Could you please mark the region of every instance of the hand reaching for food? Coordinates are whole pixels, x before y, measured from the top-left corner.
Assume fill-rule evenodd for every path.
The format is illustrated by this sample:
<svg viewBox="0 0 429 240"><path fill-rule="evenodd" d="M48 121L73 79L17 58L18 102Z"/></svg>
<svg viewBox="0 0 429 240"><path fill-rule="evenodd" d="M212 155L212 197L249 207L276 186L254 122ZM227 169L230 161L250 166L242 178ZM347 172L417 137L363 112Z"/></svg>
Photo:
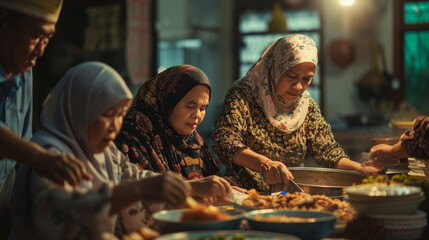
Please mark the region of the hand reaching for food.
<svg viewBox="0 0 429 240"><path fill-rule="evenodd" d="M268 184L272 185L277 184L284 183L282 184L286 185L289 183L289 179L294 179L293 175L292 174L283 163L276 161L268 160L261 164L261 166L260 171L266 180Z"/></svg>
<svg viewBox="0 0 429 240"><path fill-rule="evenodd" d="M191 188L189 184L185 181L184 181L180 175L173 173L167 173L159 175L149 178L141 180L141 185L142 199L149 201L158 202L163 201L173 206L177 206L181 205L189 194Z"/></svg>
<svg viewBox="0 0 429 240"><path fill-rule="evenodd" d="M232 190L230 184L224 179L218 176L214 175L207 177L201 179L191 180L189 182L192 188L192 195L195 196L206 198L207 197L216 197L219 199L223 199Z"/></svg>
<svg viewBox="0 0 429 240"><path fill-rule="evenodd" d="M363 174L370 175L375 175L380 174L386 172L387 168L382 166L374 161L368 161L364 163L363 163L361 167L361 171Z"/></svg>

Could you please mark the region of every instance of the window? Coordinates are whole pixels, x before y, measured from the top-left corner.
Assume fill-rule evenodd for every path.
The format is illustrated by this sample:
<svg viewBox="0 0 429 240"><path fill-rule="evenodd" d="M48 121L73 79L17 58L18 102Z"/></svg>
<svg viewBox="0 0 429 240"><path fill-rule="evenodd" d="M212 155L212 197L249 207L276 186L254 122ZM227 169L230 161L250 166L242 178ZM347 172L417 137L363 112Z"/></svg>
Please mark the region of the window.
<svg viewBox="0 0 429 240"><path fill-rule="evenodd" d="M398 106L401 101L405 100L423 114L429 114L429 86L429 73L427 70L429 67L429 1L413 1L401 0L395 2L395 44L395 74L400 80L401 87L395 95L395 106Z"/></svg>
<svg viewBox="0 0 429 240"><path fill-rule="evenodd" d="M203 44L201 39L182 39L184 40L170 41L158 41L158 68L157 73L161 72L166 69L173 66L183 64L185 63L198 65L199 63L201 50Z"/></svg>

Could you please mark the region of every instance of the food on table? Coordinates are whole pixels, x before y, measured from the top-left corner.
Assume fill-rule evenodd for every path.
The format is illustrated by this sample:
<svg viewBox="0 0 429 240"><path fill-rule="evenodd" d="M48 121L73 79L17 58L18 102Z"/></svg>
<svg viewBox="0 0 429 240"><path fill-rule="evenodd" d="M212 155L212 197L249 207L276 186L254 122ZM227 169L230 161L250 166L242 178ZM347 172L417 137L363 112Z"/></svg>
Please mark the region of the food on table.
<svg viewBox="0 0 429 240"><path fill-rule="evenodd" d="M289 193L285 195L280 195L267 196L258 194L255 189L251 189L253 190L249 190L249 196L240 203L244 206L266 209L298 210L305 210L328 211L332 212L336 214L340 220L345 221L352 220L355 214L355 211L348 202L342 201L338 199L332 199L326 196L320 195L311 195L307 193L298 192L296 193Z"/></svg>
<svg viewBox="0 0 429 240"><path fill-rule="evenodd" d="M271 216L263 217L259 215L255 215L253 219L258 221L273 222L292 223L309 223L316 222L316 218L312 217L300 217L282 216Z"/></svg>
<svg viewBox="0 0 429 240"><path fill-rule="evenodd" d="M142 228L136 232L131 233L126 235L122 237L122 240L152 240L160 236L160 233L147 227L144 227Z"/></svg>
<svg viewBox="0 0 429 240"><path fill-rule="evenodd" d="M139 232L143 237L145 240L149 240L154 239L160 236L160 233L147 227L144 227L140 229Z"/></svg>
<svg viewBox="0 0 429 240"><path fill-rule="evenodd" d="M233 236L217 235L204 237L196 238L192 238L189 240L245 240L250 239L245 236L246 235L240 234L236 234L238 235Z"/></svg>
<svg viewBox="0 0 429 240"><path fill-rule="evenodd" d="M384 183L389 184L400 183L405 185L418 186L422 187L426 184L426 180L422 178L416 178L403 173L404 174L398 174L394 175L390 178L386 175L379 175L375 177L371 176L368 177L362 180L362 183L366 184L373 183Z"/></svg>
<svg viewBox="0 0 429 240"><path fill-rule="evenodd" d="M181 220L184 221L197 221L222 220L226 220L231 218L231 216L227 214L222 213L219 209L212 205L206 206L200 203L199 203L189 196L186 201L190 208L185 210L182 215Z"/></svg>
<svg viewBox="0 0 429 240"><path fill-rule="evenodd" d="M144 238L138 233L135 232L128 234L124 236L123 236L122 240L144 240Z"/></svg>
<svg viewBox="0 0 429 240"><path fill-rule="evenodd" d="M204 220L202 221L215 220L226 220L232 218L227 214L221 213L219 209L211 205L212 206L205 206L202 208L191 208L184 211L182 217L182 221L197 221Z"/></svg>

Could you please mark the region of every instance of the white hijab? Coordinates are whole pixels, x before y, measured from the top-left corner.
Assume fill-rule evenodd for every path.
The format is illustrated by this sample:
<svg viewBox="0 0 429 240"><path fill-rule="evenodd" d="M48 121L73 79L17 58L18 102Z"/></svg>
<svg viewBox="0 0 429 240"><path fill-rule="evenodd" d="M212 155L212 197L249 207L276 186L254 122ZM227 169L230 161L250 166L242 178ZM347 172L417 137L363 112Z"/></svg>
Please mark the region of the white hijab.
<svg viewBox="0 0 429 240"><path fill-rule="evenodd" d="M106 168L100 166L106 159L93 154L89 148L87 138L88 127L98 116L110 107L122 100L132 98L132 94L122 78L114 69L104 63L96 62L86 62L78 65L69 70L59 82L54 89L41 114L41 129L36 132L32 140L42 146L47 147L52 146L67 154L71 154L83 161L87 171L93 176L94 182L108 182L108 176L112 174L107 172ZM110 156L105 153L104 156Z"/></svg>
<svg viewBox="0 0 429 240"><path fill-rule="evenodd" d="M314 63L317 66L318 59L317 54L317 48L314 40L307 36L299 34L294 34L279 39L270 45L264 52L261 57L253 66L242 80L242 83L251 87L258 101L272 125L285 132L290 133L295 131L303 124L308 110L310 95L307 90L293 102L286 102L276 91L277 82L282 74L291 68L301 63L308 62Z"/></svg>

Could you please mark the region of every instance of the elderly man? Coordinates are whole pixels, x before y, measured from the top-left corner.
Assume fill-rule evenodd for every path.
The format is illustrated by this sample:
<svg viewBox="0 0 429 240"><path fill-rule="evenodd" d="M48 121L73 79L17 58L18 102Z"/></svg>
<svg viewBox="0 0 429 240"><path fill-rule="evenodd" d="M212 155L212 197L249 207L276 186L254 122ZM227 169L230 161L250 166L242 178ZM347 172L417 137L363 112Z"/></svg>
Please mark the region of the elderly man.
<svg viewBox="0 0 429 240"><path fill-rule="evenodd" d="M83 166L80 161L70 156L52 154L41 147L29 141L32 135L32 100L33 96L32 89L33 82L32 69L35 65L38 58L42 56L49 41L55 32L55 27L62 4L62 0L0 0L0 210L6 206L13 186L16 162L26 164L39 173L60 184L67 182L72 185L76 186L84 179L91 178L85 174Z"/></svg>

